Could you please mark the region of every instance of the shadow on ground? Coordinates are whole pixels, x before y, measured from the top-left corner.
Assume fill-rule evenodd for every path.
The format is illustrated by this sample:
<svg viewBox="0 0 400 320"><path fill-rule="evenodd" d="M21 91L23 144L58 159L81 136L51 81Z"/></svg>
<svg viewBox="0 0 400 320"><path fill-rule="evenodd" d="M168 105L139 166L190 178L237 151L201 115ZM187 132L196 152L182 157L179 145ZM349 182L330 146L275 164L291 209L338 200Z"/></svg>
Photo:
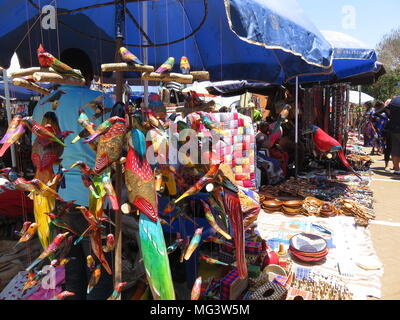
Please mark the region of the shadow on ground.
<svg viewBox="0 0 400 320"><path fill-rule="evenodd" d="M376 167L371 170L376 174L377 174L381 176L387 177L393 180L400 181L400 175L396 175L392 173L388 172L386 172L384 167Z"/></svg>

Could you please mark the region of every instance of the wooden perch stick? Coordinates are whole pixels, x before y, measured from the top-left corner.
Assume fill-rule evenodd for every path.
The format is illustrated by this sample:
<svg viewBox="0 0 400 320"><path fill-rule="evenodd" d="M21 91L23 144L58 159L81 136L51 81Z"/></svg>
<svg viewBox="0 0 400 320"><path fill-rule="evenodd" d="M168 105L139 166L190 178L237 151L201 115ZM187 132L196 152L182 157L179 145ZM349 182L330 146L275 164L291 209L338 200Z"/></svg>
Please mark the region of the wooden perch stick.
<svg viewBox="0 0 400 320"><path fill-rule="evenodd" d="M11 77L15 78L32 75L37 72L56 73L52 68L36 67L30 67L32 68L21 69L11 73Z"/></svg>
<svg viewBox="0 0 400 320"><path fill-rule="evenodd" d="M102 63L101 68L103 72L118 71L131 71L148 72L152 72L154 71L154 67L149 65L129 64L125 63L111 63L109 64L103 64Z"/></svg>
<svg viewBox="0 0 400 320"><path fill-rule="evenodd" d="M193 107L177 107L175 111L175 112L180 113L182 113L182 116L185 117L189 114L195 112L201 112L199 111L208 112L212 112L216 110L214 110L215 104L215 100L214 102L213 100L199 106Z"/></svg>
<svg viewBox="0 0 400 320"><path fill-rule="evenodd" d="M12 82L13 84L14 85L23 87L33 91L35 91L42 94L46 96L50 94L50 91L47 89L40 86L35 83L30 82L24 79L15 78Z"/></svg>
<svg viewBox="0 0 400 320"><path fill-rule="evenodd" d="M154 81L173 82L172 81L180 83L189 84L193 83L193 76L191 75L186 75L175 73L169 73L161 74L153 72L150 73L146 72L142 74L142 78L143 80Z"/></svg>
<svg viewBox="0 0 400 320"><path fill-rule="evenodd" d="M209 72L207 71L193 71L189 74L192 75L194 80L209 80L210 78Z"/></svg>
<svg viewBox="0 0 400 320"><path fill-rule="evenodd" d="M63 77L62 75L55 73L37 72L33 74L33 79L38 82L48 82L65 84L78 85L82 85L86 84L84 79L80 79L69 77Z"/></svg>

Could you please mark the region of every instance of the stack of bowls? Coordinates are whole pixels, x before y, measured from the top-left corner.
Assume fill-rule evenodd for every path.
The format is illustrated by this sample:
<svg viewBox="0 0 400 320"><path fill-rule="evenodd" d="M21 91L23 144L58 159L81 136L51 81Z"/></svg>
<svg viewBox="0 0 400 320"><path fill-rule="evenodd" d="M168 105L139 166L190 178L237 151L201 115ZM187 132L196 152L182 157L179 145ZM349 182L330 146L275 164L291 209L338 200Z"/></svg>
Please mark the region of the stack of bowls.
<svg viewBox="0 0 400 320"><path fill-rule="evenodd" d="M292 201L287 201L283 202L282 210L284 214L291 215L298 215L301 213L303 202L302 200L290 200Z"/></svg>
<svg viewBox="0 0 400 320"><path fill-rule="evenodd" d="M320 214L322 217L332 217L336 216L336 212L335 209L331 203L326 202L322 205L321 209Z"/></svg>
<svg viewBox="0 0 400 320"><path fill-rule="evenodd" d="M262 206L265 212L266 211L268 213L273 213L280 212L282 208L282 202L277 200L268 200L263 202Z"/></svg>
<svg viewBox="0 0 400 320"><path fill-rule="evenodd" d="M329 249L327 243L325 239L317 235L306 233L301 233L296 235L290 239L289 251L293 256L302 261L307 262L318 262L322 260L328 255Z"/></svg>

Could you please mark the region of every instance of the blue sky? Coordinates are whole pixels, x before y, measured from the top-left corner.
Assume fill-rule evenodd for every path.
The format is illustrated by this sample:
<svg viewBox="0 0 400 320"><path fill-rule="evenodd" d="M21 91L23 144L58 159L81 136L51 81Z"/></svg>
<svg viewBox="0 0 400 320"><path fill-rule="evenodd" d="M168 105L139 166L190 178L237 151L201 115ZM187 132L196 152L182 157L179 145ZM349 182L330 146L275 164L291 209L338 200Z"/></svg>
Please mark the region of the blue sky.
<svg viewBox="0 0 400 320"><path fill-rule="evenodd" d="M303 8L306 14L318 29L323 30L330 30L345 33L358 39L372 47L375 48L385 34L390 32L392 29L400 27L400 0L298 0L299 5ZM342 13L343 9L347 13ZM353 24L352 17L355 18Z"/></svg>

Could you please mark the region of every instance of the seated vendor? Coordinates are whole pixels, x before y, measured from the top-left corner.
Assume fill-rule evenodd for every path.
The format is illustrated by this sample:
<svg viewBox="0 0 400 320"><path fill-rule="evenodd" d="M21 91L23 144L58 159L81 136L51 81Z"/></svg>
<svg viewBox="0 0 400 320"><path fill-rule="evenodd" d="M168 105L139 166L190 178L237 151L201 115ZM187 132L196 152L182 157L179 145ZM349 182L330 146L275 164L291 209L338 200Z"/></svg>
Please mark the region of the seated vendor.
<svg viewBox="0 0 400 320"><path fill-rule="evenodd" d="M283 132L281 126L282 122L287 115L288 106L283 101L279 101L275 107L279 109L277 113L279 114L278 118L275 122L272 118L269 118L260 124L259 132L256 136L257 152L257 157L258 179L257 183L259 188L264 182L270 184L276 184L283 180L286 175L287 169L287 161L288 157L287 153L282 151L279 145L280 138L282 137Z"/></svg>

